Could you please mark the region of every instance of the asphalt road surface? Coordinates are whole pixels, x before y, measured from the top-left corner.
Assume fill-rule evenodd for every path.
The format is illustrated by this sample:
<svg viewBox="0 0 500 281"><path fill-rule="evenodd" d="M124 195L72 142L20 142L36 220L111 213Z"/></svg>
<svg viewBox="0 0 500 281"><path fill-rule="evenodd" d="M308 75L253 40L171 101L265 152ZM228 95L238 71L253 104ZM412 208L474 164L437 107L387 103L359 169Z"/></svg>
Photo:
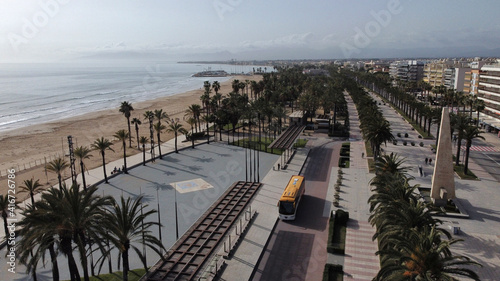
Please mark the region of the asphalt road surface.
<svg viewBox="0 0 500 281"><path fill-rule="evenodd" d="M334 142L327 138L319 137L310 140L308 144L312 149L302 172L306 181L305 192L297 212L296 221L279 221L270 239L264 254L259 264L252 280L321 280L327 256L326 249L328 229L328 214L324 216L325 203L331 168L338 165L338 152L342 142Z"/></svg>

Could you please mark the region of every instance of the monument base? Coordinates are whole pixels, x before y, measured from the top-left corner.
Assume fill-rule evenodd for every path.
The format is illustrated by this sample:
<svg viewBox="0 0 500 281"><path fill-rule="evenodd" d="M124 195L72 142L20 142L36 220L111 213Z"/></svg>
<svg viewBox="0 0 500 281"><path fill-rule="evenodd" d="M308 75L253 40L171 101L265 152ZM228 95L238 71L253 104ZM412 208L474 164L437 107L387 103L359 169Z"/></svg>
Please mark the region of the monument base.
<svg viewBox="0 0 500 281"><path fill-rule="evenodd" d="M432 204L433 202L434 206L439 207L445 207L447 205L447 201L446 199L442 199L438 198L439 199L432 198Z"/></svg>

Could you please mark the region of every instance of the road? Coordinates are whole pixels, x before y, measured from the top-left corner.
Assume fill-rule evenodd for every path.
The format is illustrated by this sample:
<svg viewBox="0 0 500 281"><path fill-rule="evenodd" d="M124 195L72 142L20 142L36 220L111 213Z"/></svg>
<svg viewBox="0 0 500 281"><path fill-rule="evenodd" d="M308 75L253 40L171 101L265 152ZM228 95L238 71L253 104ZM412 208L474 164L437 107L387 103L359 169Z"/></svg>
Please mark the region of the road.
<svg viewBox="0 0 500 281"><path fill-rule="evenodd" d="M306 180L306 190L298 210L296 220L292 221L279 221L266 248L253 280L321 280L327 256L326 252L328 219L329 212L324 210L330 207L325 208L326 197L331 169L338 165L338 153L341 143L333 141L325 135L315 134L308 144L312 149L302 172Z"/></svg>
<svg viewBox="0 0 500 281"><path fill-rule="evenodd" d="M482 140L477 139L473 140L472 147L477 147L480 149L471 149L470 152L469 159L473 161L480 166L493 177L500 182L500 152L498 152L498 148L494 148L495 151L480 151L483 150L487 150L484 148L493 148L492 144L490 144ZM465 154L465 151L460 152ZM461 155L461 161L463 158ZM464 144L461 145L464 146Z"/></svg>

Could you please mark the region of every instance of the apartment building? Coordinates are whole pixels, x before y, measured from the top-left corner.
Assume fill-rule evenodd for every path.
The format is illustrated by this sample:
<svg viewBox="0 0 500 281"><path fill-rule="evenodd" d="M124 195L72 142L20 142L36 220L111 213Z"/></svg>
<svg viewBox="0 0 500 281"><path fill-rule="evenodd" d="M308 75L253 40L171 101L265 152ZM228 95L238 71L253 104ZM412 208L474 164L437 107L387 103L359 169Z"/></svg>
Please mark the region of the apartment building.
<svg viewBox="0 0 500 281"><path fill-rule="evenodd" d="M480 70L482 66L486 64L486 61L474 61L470 63L470 71L465 72L464 83L464 93L469 93L472 95L477 95L478 93L479 79Z"/></svg>
<svg viewBox="0 0 500 281"><path fill-rule="evenodd" d="M448 88L451 89L455 89L456 91L463 92L465 87L465 83L467 75L467 73L470 73L471 69L472 68L459 67L456 67L452 68L448 68L444 70L443 81L443 85ZM468 83L470 84L470 77Z"/></svg>
<svg viewBox="0 0 500 281"><path fill-rule="evenodd" d="M500 60L497 64L487 65L482 66L480 70L479 79L478 92L477 96L485 102L485 109L482 111L483 115L480 119L485 124L500 130Z"/></svg>
<svg viewBox="0 0 500 281"><path fill-rule="evenodd" d="M453 65L454 64L450 61L445 61L439 60L441 61L436 61L430 62L425 64L424 68L423 81L429 84L433 87L444 85L444 73L446 69Z"/></svg>
<svg viewBox="0 0 500 281"><path fill-rule="evenodd" d="M391 63L389 67L389 73L392 78L403 81L412 82L417 82L422 80L424 71L424 63L420 61L412 60L407 61L396 61Z"/></svg>

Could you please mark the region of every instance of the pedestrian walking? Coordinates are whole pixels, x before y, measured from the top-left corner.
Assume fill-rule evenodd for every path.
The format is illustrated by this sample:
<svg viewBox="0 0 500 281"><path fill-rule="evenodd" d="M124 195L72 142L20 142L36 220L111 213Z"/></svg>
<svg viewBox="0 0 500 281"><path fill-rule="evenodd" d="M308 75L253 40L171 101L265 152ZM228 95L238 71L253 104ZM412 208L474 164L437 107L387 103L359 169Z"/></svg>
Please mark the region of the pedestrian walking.
<svg viewBox="0 0 500 281"><path fill-rule="evenodd" d="M362 152L362 158L364 158L364 152Z"/></svg>
<svg viewBox="0 0 500 281"><path fill-rule="evenodd" d="M426 166L428 163L428 158L426 156L425 161Z"/></svg>
<svg viewBox="0 0 500 281"><path fill-rule="evenodd" d="M431 165L432 160L433 159L429 158L429 165Z"/></svg>
<svg viewBox="0 0 500 281"><path fill-rule="evenodd" d="M420 176L422 177L423 173L422 167L420 164L418 167Z"/></svg>

